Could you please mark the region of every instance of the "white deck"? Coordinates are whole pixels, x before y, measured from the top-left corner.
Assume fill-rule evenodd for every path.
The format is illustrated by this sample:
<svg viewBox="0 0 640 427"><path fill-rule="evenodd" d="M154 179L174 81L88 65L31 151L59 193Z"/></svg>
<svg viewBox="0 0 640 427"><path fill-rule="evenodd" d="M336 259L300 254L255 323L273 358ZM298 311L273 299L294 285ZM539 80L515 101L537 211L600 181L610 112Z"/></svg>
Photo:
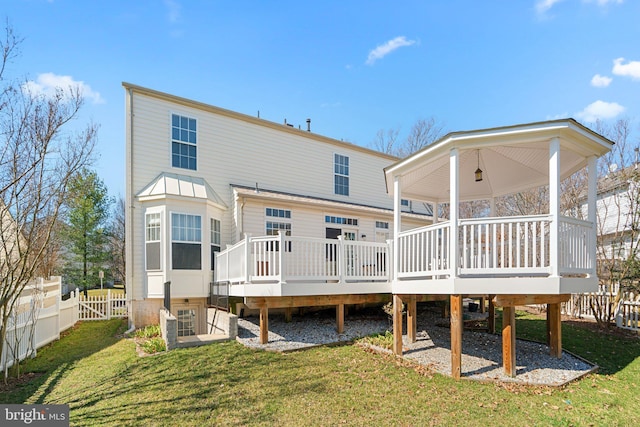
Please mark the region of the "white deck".
<svg viewBox="0 0 640 427"><path fill-rule="evenodd" d="M218 254L216 281L230 283L230 296L293 296L386 293L407 294L558 294L594 291L597 287L592 247L595 247L595 230L592 223L567 217L560 217L558 241L552 243L550 230L552 218L548 215L459 220L455 232L458 237L457 267L453 267L450 259L451 225L449 221L399 233L398 243L397 272L394 279L392 259L392 242L379 243L285 236L248 237Z"/></svg>

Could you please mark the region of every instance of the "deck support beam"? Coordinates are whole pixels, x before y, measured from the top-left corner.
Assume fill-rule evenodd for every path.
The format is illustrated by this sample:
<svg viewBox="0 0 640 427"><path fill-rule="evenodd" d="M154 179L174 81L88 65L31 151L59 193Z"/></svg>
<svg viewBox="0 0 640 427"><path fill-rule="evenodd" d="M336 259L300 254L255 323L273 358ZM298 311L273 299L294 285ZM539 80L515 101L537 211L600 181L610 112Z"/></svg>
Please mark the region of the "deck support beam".
<svg viewBox="0 0 640 427"><path fill-rule="evenodd" d="M495 295L489 295L488 298L489 302L488 303L488 317L487 322L488 332L491 334L495 334L495 306L494 299Z"/></svg>
<svg viewBox="0 0 640 427"><path fill-rule="evenodd" d="M502 345L503 365L505 374L511 377L516 377L516 342L515 319L515 306L503 306L502 333Z"/></svg>
<svg viewBox="0 0 640 427"><path fill-rule="evenodd" d="M268 344L268 307L263 305L260 309L260 344Z"/></svg>
<svg viewBox="0 0 640 427"><path fill-rule="evenodd" d="M461 375L462 347L462 336L464 324L463 321L463 299L461 294L450 295L450 308L451 318L450 322L451 340L451 374L454 379L460 379Z"/></svg>
<svg viewBox="0 0 640 427"><path fill-rule="evenodd" d="M403 303L400 295L393 295L393 353L398 356L402 356L403 349L402 348L402 340L403 324L402 307Z"/></svg>
<svg viewBox="0 0 640 427"><path fill-rule="evenodd" d="M415 343L417 339L417 304L415 295L411 295L407 300L407 331L408 341L411 343Z"/></svg>
<svg viewBox="0 0 640 427"><path fill-rule="evenodd" d="M551 356L558 358L562 358L562 344L561 321L561 304L559 303L547 304L547 311L548 315L547 319L549 335L548 339L549 339L550 352Z"/></svg>
<svg viewBox="0 0 640 427"><path fill-rule="evenodd" d="M344 304L338 304L336 307L336 313L337 333L341 335L344 331L345 308Z"/></svg>

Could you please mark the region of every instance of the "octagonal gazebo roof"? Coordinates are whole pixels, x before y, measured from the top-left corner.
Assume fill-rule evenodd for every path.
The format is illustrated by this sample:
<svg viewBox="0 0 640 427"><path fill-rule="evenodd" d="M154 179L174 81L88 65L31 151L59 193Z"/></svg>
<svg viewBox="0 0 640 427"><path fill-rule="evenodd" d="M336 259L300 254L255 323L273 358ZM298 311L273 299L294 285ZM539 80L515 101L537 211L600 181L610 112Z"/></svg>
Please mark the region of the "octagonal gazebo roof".
<svg viewBox="0 0 640 427"><path fill-rule="evenodd" d="M394 176L401 176L402 198L442 203L449 202L450 164L450 151L455 148L459 150L459 200L480 200L521 191L549 183L549 142L556 137L560 142L560 178L564 179L584 167L591 156L599 157L609 151L613 142L582 125L573 119L551 121L471 131L450 133L432 144L385 169L388 194L393 194ZM483 172L483 181L475 182L474 172L479 167Z"/></svg>

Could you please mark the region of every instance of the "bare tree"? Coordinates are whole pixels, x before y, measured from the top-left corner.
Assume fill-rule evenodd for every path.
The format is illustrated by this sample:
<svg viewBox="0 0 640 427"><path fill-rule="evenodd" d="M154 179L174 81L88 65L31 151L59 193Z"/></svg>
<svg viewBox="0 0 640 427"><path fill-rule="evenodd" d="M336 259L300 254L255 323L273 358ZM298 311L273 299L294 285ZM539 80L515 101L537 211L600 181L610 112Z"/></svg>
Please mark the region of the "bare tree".
<svg viewBox="0 0 640 427"><path fill-rule="evenodd" d="M426 119L418 119L413 125L407 138L400 151L400 157L407 156L421 149L437 140L443 136L443 125L433 117L430 117Z"/></svg>
<svg viewBox="0 0 640 427"><path fill-rule="evenodd" d="M125 202L123 197L119 196L116 200L109 227L108 236L109 241L110 261L109 259L111 273L115 282L124 283L126 270L125 261Z"/></svg>
<svg viewBox="0 0 640 427"><path fill-rule="evenodd" d="M98 127L91 123L83 131L73 132L68 130L68 123L76 117L83 104L83 97L78 87L60 88L51 96L31 92L25 82L4 80L0 74L2 85L0 89L0 355L4 348L9 317L17 307L20 296L24 290L34 279L55 229L71 177L91 162ZM5 37L1 42L2 62L0 69L4 73L5 68L15 56L19 42L8 24Z"/></svg>
<svg viewBox="0 0 640 427"><path fill-rule="evenodd" d="M425 119L418 119L413 125L406 139L401 142L398 138L400 132L400 128L395 128L387 130L379 129L371 145L372 148L381 152L399 157L405 157L415 152L432 143L442 137L444 133L442 124L433 117Z"/></svg>
<svg viewBox="0 0 640 427"><path fill-rule="evenodd" d="M382 129L378 130L372 144L372 148L383 153L393 155L397 155L397 146L398 142L399 128L394 128L386 131Z"/></svg>

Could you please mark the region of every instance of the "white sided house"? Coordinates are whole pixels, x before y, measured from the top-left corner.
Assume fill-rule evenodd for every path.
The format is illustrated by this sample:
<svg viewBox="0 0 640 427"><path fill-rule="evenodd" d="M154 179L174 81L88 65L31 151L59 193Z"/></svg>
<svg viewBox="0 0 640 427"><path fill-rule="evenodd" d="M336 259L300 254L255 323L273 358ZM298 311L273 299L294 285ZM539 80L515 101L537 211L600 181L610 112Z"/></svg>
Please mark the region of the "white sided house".
<svg viewBox="0 0 640 427"><path fill-rule="evenodd" d="M315 134L125 83L127 134L127 294L132 300L132 319L137 327L156 322L163 303L165 282L171 282L171 308L183 335L205 333L205 314L211 281L226 285L229 295L241 298L246 306L260 310L260 342L267 343L269 309L311 306L336 306L337 330L343 329L345 305L394 300L394 353L403 354L403 303L407 308L407 343L416 342L416 302L447 299L450 303L452 374L457 379L461 374L463 317L462 298L466 296L489 298L489 324L494 322L494 306L503 306L503 365L509 375L515 376L515 305L548 304L548 337L552 355L562 356L560 306L572 293L597 291L596 256L596 159L610 150L612 142L571 119L453 133L403 160ZM496 197L544 186L549 188L549 213L500 218L494 208ZM586 220L573 217L560 210L560 181L585 168L588 178ZM460 218L460 202L489 199L492 210L487 218ZM449 212L434 218L431 212Z"/></svg>
<svg viewBox="0 0 640 427"><path fill-rule="evenodd" d="M126 102L127 295L132 299L131 320L136 327L157 323L164 296L164 283L170 281L171 311L183 326L178 332L185 335L206 333L206 310L214 270L224 269L224 276L240 268L240 264L228 265L228 260L216 261L215 255L232 245L255 240L256 253L252 253L251 273L241 273L269 277L281 277L275 258L281 246L292 259L288 260L287 279L275 282L264 280L258 286L247 287L245 281L231 288L231 294L236 296L345 294L339 271L337 236L350 243L351 269L350 274L362 277L349 293L368 294L389 293L387 242L393 234L393 201L386 193L383 169L399 159L365 148L322 136L284 124L279 124L130 84L124 83ZM422 226L432 222L430 206L405 200L403 204L403 220L406 228ZM286 286L285 281L295 283L296 277L311 284ZM282 238L305 240L289 242L282 246L274 240ZM357 251L364 243L373 245L366 253Z"/></svg>

